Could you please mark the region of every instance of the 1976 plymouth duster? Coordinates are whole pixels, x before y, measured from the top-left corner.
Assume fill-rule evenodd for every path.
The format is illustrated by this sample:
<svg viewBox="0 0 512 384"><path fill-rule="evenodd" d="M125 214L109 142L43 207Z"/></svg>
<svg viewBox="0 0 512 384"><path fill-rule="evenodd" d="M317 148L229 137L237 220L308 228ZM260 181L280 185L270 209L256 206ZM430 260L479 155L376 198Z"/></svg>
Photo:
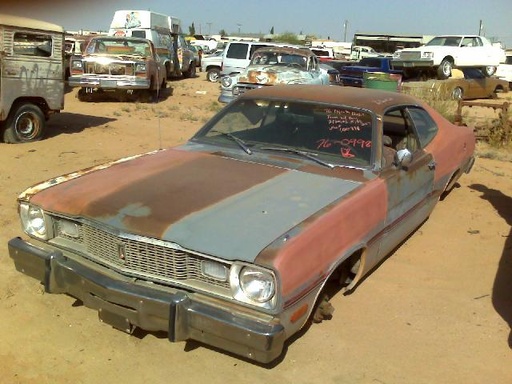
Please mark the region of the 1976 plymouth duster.
<svg viewBox="0 0 512 384"><path fill-rule="evenodd" d="M442 194L447 193L472 165L475 140L471 128L452 125L433 109L408 95L380 90L311 85L294 85L256 89L241 96L217 114L184 145L140 155L58 177L29 188L19 196L19 214L27 238L13 238L8 245L16 269L42 282L47 293L67 293L97 311L101 320L129 333L136 327L151 331L166 331L171 342L192 339L262 363L272 362L282 354L286 341L310 322L329 318L333 312L325 292L353 290L364 276L427 218Z"/></svg>

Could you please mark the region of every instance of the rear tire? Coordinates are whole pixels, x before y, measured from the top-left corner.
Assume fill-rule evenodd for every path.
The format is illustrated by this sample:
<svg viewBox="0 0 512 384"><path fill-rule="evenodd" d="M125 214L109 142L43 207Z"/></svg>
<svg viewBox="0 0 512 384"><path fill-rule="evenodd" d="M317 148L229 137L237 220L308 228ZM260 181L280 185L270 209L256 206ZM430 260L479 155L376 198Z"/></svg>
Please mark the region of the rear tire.
<svg viewBox="0 0 512 384"><path fill-rule="evenodd" d="M496 73L497 69L497 67L495 66L487 66L482 68L482 72L486 77L490 77L494 75Z"/></svg>
<svg viewBox="0 0 512 384"><path fill-rule="evenodd" d="M30 103L23 103L14 105L8 118L5 123L5 128L3 136L5 143L19 143L32 142L41 140L44 134L46 126L46 121L45 116L39 107Z"/></svg>
<svg viewBox="0 0 512 384"><path fill-rule="evenodd" d="M184 77L187 78L195 78L196 76L196 69L195 62L191 62L187 71L185 72L184 73Z"/></svg>

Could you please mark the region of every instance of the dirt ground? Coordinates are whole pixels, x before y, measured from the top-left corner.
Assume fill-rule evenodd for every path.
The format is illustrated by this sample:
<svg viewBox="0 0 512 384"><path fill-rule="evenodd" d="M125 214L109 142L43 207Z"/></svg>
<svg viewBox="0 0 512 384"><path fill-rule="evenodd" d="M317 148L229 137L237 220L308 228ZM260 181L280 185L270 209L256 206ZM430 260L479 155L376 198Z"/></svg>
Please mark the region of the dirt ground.
<svg viewBox="0 0 512 384"><path fill-rule="evenodd" d="M16 210L16 196L27 187L51 177L129 155L182 143L217 110L218 85L206 82L203 72L197 78L173 81L160 102L151 104L108 101L84 103L76 99L76 89L66 94L65 111L49 120L49 136L41 142L21 145L1 144L0 243L5 244L0 259L0 383L76 384L85 383L283 383L431 384L435 383L464 384L477 383L512 384L512 298L512 162L478 158L472 172L464 177L448 197L439 203L428 221L358 287L351 295L333 297L334 319L313 326L289 344L283 359L272 366L263 367L195 343L170 343L163 334L138 332L130 336L99 322L97 313L78 304L69 296L45 294L38 282L16 271L7 252L7 240L22 234Z"/></svg>

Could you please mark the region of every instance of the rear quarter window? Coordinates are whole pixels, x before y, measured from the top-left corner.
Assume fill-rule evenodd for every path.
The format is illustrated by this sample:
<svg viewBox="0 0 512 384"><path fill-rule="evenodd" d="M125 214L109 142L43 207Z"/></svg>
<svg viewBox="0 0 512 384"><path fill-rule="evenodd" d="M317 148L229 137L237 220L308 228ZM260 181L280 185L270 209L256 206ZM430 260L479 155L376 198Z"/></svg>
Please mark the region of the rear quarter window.
<svg viewBox="0 0 512 384"><path fill-rule="evenodd" d="M13 43L13 54L21 56L44 57L51 57L53 49L53 42L51 36L46 34L24 33L18 32L14 34Z"/></svg>

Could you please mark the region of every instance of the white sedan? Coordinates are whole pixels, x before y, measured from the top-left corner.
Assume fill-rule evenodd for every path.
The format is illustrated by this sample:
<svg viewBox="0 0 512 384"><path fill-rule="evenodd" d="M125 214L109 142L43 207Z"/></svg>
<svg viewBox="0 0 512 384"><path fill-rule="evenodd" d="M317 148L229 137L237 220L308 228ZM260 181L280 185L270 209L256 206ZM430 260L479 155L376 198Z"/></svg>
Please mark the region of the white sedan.
<svg viewBox="0 0 512 384"><path fill-rule="evenodd" d="M488 77L494 74L499 64L505 61L505 53L501 46L493 44L489 40L482 36L474 35L445 35L435 37L425 45L415 48L410 48L404 49L396 53L393 59L393 68L403 70L407 78L411 73L422 72L431 72L436 74L439 79L445 79L450 77L453 68L479 68Z"/></svg>

